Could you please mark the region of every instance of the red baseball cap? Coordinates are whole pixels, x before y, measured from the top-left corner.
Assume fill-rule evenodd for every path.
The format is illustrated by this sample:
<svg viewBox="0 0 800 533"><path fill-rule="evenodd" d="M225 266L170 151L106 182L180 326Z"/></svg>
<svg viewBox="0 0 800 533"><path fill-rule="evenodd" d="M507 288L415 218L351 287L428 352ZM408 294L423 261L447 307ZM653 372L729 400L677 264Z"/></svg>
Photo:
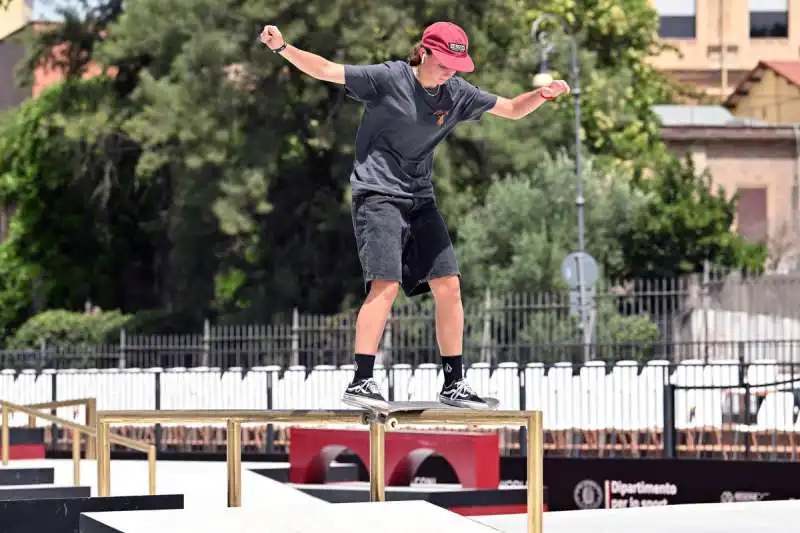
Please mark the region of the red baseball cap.
<svg viewBox="0 0 800 533"><path fill-rule="evenodd" d="M422 37L422 44L431 50L432 54L445 66L454 70L462 72L471 72L475 69L473 61L468 53L469 41L465 31L457 25L449 22L436 22L426 28Z"/></svg>

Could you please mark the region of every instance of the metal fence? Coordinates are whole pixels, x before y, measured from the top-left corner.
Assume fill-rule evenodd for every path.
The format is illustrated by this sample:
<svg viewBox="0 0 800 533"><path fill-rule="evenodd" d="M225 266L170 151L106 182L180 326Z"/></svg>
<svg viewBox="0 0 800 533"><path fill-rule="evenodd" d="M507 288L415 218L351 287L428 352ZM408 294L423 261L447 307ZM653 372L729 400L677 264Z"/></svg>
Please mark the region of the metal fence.
<svg viewBox="0 0 800 533"><path fill-rule="evenodd" d="M468 368L467 377L480 394L499 398L502 409L540 409L544 412L545 448L549 455L623 457L675 457L769 460L793 460L797 458L800 396L800 365L762 361L754 363L694 360L675 364L666 361L605 363L599 360L583 364L504 363L499 365L476 363ZM21 371L0 371L0 397L21 404L94 397L100 410L214 409L326 409L348 408L339 399L353 373L352 364L347 366L228 368L161 368ZM137 426L117 428L123 435L155 443L161 450L222 452L225 448L224 426ZM399 400L435 400L442 379L439 365L425 363L415 366L400 364L376 368L376 377L388 398ZM291 427L249 425L244 428L243 443L250 452L283 452L291 442ZM502 454L520 454L521 431L491 428L501 432ZM85 415L78 407L58 409L57 416L82 420ZM53 434L54 447L67 447L69 435ZM11 423L25 425L28 419L21 418Z"/></svg>
<svg viewBox="0 0 800 533"><path fill-rule="evenodd" d="M670 279L617 283L598 283L590 309L595 334L589 346L590 358L607 361L664 359L676 362L686 359L772 359L782 362L800 362L796 348L800 338L800 278L791 276L743 276L710 272ZM7 368L50 368L233 367L250 367L269 364L336 365L351 362L357 310L328 316L294 313L287 324L214 325L207 321L201 333L177 335L138 335L122 332L118 342L106 345L76 346L39 346L24 350L0 350L0 366ZM487 294L465 301L464 355L468 361L486 363L584 361L584 352L573 297L567 290L516 294ZM400 300L394 307L383 336L380 351L386 362L416 364L438 361L433 302L429 296L418 300Z"/></svg>

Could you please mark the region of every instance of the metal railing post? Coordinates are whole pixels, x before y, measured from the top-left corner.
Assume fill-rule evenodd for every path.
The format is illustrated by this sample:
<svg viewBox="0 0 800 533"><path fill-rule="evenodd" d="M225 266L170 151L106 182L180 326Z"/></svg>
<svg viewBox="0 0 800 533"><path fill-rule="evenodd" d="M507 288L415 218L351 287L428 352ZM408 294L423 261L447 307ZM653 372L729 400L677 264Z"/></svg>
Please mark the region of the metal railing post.
<svg viewBox="0 0 800 533"><path fill-rule="evenodd" d="M371 422L369 434L370 452L370 502L381 502L385 501L385 425L379 423Z"/></svg>
<svg viewBox="0 0 800 533"><path fill-rule="evenodd" d="M228 497L228 507L241 507L242 503L241 478L241 458L242 454L241 445L241 423L234 419L227 419L227 464L228 486L227 499Z"/></svg>

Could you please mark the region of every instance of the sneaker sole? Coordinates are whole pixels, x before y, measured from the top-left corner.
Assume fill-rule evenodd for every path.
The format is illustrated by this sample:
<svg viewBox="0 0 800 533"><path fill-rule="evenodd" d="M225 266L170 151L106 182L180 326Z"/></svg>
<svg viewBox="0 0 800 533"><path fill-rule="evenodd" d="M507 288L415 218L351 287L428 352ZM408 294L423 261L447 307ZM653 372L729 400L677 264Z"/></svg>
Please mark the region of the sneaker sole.
<svg viewBox="0 0 800 533"><path fill-rule="evenodd" d="M371 409L371 408L378 409L388 410L389 406L388 401L373 399L346 393L342 397L342 401L346 404L356 408Z"/></svg>
<svg viewBox="0 0 800 533"><path fill-rule="evenodd" d="M448 398L439 397L439 402L449 406L455 407L488 410L490 409L488 404L483 402L479 402L459 401L447 399Z"/></svg>

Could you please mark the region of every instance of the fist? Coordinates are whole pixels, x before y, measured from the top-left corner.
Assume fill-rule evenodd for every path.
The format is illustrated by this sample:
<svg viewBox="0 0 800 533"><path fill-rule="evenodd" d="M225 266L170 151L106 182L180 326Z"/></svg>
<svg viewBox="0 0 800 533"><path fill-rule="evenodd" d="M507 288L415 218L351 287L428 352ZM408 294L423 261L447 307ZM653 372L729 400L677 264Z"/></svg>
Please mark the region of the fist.
<svg viewBox="0 0 800 533"><path fill-rule="evenodd" d="M284 39L279 29L273 25L266 25L263 29L259 37L260 41L272 50L279 48L284 44Z"/></svg>
<svg viewBox="0 0 800 533"><path fill-rule="evenodd" d="M546 85L541 88L541 93L543 97L549 100L554 99L563 94L569 93L570 89L567 83L563 80L555 80Z"/></svg>

